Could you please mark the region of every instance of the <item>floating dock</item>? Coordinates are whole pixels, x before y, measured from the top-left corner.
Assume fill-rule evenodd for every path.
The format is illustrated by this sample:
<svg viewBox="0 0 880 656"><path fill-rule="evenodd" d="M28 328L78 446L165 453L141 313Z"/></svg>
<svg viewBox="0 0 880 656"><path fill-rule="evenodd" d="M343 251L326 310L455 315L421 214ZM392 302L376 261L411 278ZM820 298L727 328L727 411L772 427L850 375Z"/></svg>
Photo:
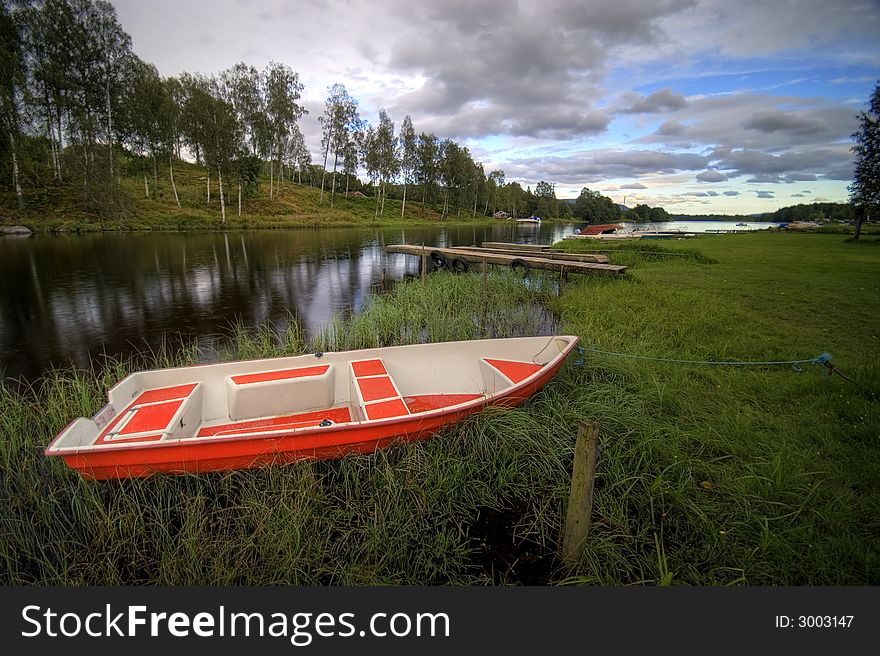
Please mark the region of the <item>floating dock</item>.
<svg viewBox="0 0 880 656"><path fill-rule="evenodd" d="M612 265L607 263L607 256L599 255L587 255L592 261L581 261L569 258L556 258L545 252L535 253L521 252L516 248L512 249L514 253L503 252L504 248L458 247L448 248L413 245L387 245L385 249L387 253L396 253L416 256L431 260L435 267L439 263L453 270L463 272L469 270L472 265L490 265L508 266L525 270L531 269L553 271L563 275L571 273L617 277L625 273L626 267L621 265ZM523 246L516 244L506 244L505 246ZM604 258L605 262L595 260ZM552 255L569 255L552 253Z"/></svg>

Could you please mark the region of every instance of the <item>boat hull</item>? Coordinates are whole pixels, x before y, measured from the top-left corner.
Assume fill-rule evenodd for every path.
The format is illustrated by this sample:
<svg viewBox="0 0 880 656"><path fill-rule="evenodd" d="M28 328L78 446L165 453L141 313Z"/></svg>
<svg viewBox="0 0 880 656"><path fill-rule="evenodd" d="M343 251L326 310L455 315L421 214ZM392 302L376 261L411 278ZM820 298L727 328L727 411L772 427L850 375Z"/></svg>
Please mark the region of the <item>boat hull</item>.
<svg viewBox="0 0 880 656"><path fill-rule="evenodd" d="M490 406L516 407L544 387L557 372L577 342L577 337L565 337L566 342L560 353L531 373L535 366L525 361L520 364L522 372L517 375L515 366L510 374L515 380L520 374L524 377L494 394L447 394L447 402L453 402L449 407L424 405L426 409L419 411L418 403L425 398L437 405L443 402L443 394L405 397L412 410L404 415L322 425L315 423L290 427L237 428L229 435L198 432L191 438L168 440L145 438L141 442L103 447L92 444L77 448L64 448L56 445L71 428L66 428L46 451L47 455L60 456L67 465L88 479L106 479L148 476L155 473L190 474L249 468L307 460L340 458L350 454L367 454L394 444L427 439L440 430ZM249 374L238 378L267 377L271 374ZM244 424L228 424L239 427Z"/></svg>

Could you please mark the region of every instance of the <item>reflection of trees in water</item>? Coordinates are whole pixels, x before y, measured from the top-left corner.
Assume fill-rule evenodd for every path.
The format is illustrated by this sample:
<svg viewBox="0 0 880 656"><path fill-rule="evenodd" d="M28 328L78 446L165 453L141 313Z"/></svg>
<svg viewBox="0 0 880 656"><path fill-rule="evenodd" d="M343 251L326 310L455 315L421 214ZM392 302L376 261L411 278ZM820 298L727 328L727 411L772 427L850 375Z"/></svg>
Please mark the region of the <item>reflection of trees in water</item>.
<svg viewBox="0 0 880 656"><path fill-rule="evenodd" d="M201 338L226 332L235 320L250 325L288 321L291 315L301 322L308 336L317 332L336 312L359 311L374 287L386 289L406 276L418 275L418 258L383 253L385 244L402 242L429 246L478 245L483 241L516 241L521 231L515 224L418 228L303 230L181 234L109 234L0 240L0 371L5 376L33 378L52 364L63 365L72 361L82 367L103 353L120 355L157 347L166 338ZM546 226L545 243L561 238L560 227Z"/></svg>

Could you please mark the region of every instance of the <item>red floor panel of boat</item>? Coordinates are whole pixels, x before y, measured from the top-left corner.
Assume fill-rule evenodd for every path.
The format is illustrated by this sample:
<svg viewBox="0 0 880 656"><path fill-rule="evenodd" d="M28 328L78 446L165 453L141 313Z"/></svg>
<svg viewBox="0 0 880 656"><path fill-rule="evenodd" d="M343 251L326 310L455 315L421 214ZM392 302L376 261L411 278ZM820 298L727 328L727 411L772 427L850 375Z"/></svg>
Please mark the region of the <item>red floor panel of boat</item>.
<svg viewBox="0 0 880 656"><path fill-rule="evenodd" d="M365 405L364 408L368 419L373 420L384 419L394 417L404 416L409 414L406 404L399 398L395 398L387 401L381 401Z"/></svg>
<svg viewBox="0 0 880 656"><path fill-rule="evenodd" d="M145 391L134 401L133 405L139 405L185 398L194 390L197 384L182 385Z"/></svg>
<svg viewBox="0 0 880 656"><path fill-rule="evenodd" d="M406 397L404 400L409 410L412 414L434 410L482 398L484 396L480 394L435 394L431 395L421 395Z"/></svg>
<svg viewBox="0 0 880 656"><path fill-rule="evenodd" d="M180 407L183 401L181 399L144 406L135 411L132 417L119 433L124 435L149 431L162 431L167 427L174 415Z"/></svg>
<svg viewBox="0 0 880 656"><path fill-rule="evenodd" d="M491 359L484 360L499 371L516 384L527 378L539 370L543 368L543 365L516 361L512 361Z"/></svg>
<svg viewBox="0 0 880 656"><path fill-rule="evenodd" d="M323 419L328 419L336 423L343 423L351 421L350 413L348 408L341 407L323 410L255 420L218 425L204 428L199 431L197 437L209 437L223 433L238 432L256 432L262 429L275 429L295 425L318 425Z"/></svg>
<svg viewBox="0 0 880 656"><path fill-rule="evenodd" d="M297 378L322 375L329 369L329 365L318 365L314 366L283 370L241 375L232 377L233 382L238 385L243 385L253 383Z"/></svg>
<svg viewBox="0 0 880 656"><path fill-rule="evenodd" d="M385 375L387 372L381 360L377 359L360 361L351 362L355 377L359 377L379 375Z"/></svg>
<svg viewBox="0 0 880 656"><path fill-rule="evenodd" d="M356 380L364 402L368 402L397 397L398 394L388 376L383 376L372 378L360 378Z"/></svg>

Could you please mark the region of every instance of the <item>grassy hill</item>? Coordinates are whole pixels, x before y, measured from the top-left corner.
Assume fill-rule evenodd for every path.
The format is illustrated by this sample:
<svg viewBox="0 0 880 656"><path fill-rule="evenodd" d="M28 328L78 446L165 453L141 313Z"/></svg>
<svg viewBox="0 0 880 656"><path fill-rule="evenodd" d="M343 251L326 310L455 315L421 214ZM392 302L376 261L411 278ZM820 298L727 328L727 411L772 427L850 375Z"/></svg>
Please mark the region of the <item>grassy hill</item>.
<svg viewBox="0 0 880 656"><path fill-rule="evenodd" d="M338 191L330 208L329 175L322 202L320 188L285 180L270 200L268 175L264 175L257 192L249 198L242 197L240 217L237 184L224 183L226 222L221 222L220 196L215 171L210 178L210 203L207 198L206 167L184 162L175 162L174 175L181 206L177 208L166 164L155 181L151 173L147 176L148 198L143 175L130 173L131 162L124 160L118 164L122 172L117 178L92 185L87 198L81 182L54 183L49 175L35 174L23 183L26 208L18 209L14 193L9 188L0 192L0 226L23 225L35 231L164 230L169 231L257 228L317 227L410 223L431 223L440 221L440 213L418 202L407 200L405 215L401 218L401 202L389 198L385 203L384 212L375 217L376 199L372 197L345 197ZM341 186L342 176L337 176L337 187Z"/></svg>

